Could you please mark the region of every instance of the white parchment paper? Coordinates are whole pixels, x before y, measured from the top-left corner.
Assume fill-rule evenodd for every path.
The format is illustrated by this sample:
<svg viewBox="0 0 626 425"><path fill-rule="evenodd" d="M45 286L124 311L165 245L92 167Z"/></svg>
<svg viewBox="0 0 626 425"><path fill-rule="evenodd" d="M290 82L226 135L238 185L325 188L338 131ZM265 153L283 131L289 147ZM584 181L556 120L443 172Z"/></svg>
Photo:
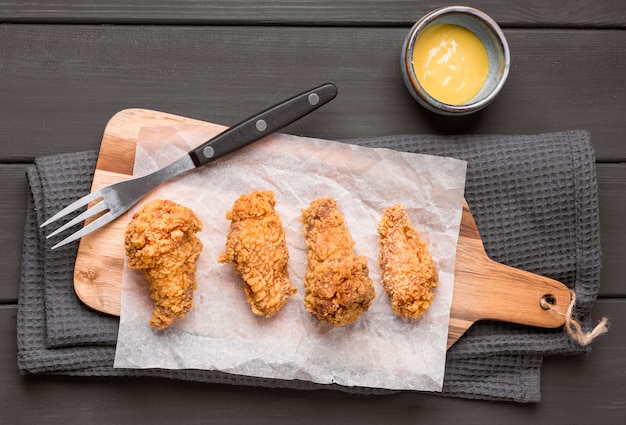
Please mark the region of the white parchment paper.
<svg viewBox="0 0 626 425"><path fill-rule="evenodd" d="M466 162L455 159L368 148L330 141L278 134L266 138L203 167L178 177L154 190L142 202L155 198L170 199L193 209L205 225L199 235L205 247L198 262L197 283L193 309L182 319L177 319L167 330L159 331L149 327L152 307L147 283L140 272L125 268L122 287L122 306L115 364L119 368L206 369L258 377L307 380L319 383L398 389L441 391L444 376L448 325L453 288L455 257L463 202ZM328 196L336 198L355 243L356 253L367 257L371 277L375 284L376 297L371 307L355 324L339 327L318 322L303 307L303 278L306 268L306 247L302 234L301 211L314 199ZM278 314L268 319L254 316L246 301L240 278L230 264L218 264L217 258L223 250L230 224L225 215L240 194L266 189L275 191L278 211L284 225L290 254L289 269L291 280L298 291ZM402 203L422 238L426 240L439 272L440 279L431 308L418 320L404 320L395 316L380 282L377 226L383 210L396 203ZM221 131L223 126L178 126L141 129L138 141L135 165L136 176L161 168Z"/></svg>

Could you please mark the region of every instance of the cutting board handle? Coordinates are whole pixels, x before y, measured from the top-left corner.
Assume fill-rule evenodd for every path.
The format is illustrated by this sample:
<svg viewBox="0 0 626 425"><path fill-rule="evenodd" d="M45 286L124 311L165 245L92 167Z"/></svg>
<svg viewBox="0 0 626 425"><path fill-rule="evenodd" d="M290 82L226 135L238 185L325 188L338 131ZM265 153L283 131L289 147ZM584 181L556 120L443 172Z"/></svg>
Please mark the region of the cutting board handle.
<svg viewBox="0 0 626 425"><path fill-rule="evenodd" d="M570 290L562 283L553 279L499 263L490 259L486 253L476 224L467 204L465 203L461 225L460 236L464 243L459 243L457 252L454 289L448 341L449 347L475 322L481 320L495 320L546 328L554 328L562 326L565 322L565 315L571 300ZM546 308L546 302L556 308Z"/></svg>
<svg viewBox="0 0 626 425"><path fill-rule="evenodd" d="M462 273L465 284L460 288L459 293L455 289L454 296L460 296L464 306L463 314L455 316L474 322L481 320L497 320L526 325L548 328L553 328L561 326L565 323L565 317L563 313L567 310L571 300L570 290L560 282L552 279L498 263L490 259L486 259L480 262L466 263ZM542 300L556 307L547 309L543 306Z"/></svg>

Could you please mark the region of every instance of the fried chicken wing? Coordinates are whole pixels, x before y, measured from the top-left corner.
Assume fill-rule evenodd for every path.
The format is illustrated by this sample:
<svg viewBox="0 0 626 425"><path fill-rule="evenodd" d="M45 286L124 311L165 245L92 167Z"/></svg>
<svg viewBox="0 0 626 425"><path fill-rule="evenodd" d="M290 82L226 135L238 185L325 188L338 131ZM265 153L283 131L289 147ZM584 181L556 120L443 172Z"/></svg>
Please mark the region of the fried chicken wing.
<svg viewBox="0 0 626 425"><path fill-rule="evenodd" d="M429 308L434 298L433 290L438 284L438 273L425 242L420 239L418 233L410 222L404 206L398 204L386 209L379 223L379 236L380 248L379 261L383 286L387 293L394 311L399 316L403 318L417 318Z"/></svg>
<svg viewBox="0 0 626 425"><path fill-rule="evenodd" d="M275 210L276 201L273 192L269 190L242 195L234 204L231 211L227 212L227 219L231 220L230 230L227 239L225 252L221 254L218 260L221 263L230 263L234 265L237 273L242 277L247 300L255 314L269 318L278 312L296 291L290 280L288 270L288 253L284 231L280 218Z"/></svg>
<svg viewBox="0 0 626 425"><path fill-rule="evenodd" d="M307 270L305 276L305 292L304 305L311 314L321 321L340 326L354 323L362 313L368 310L375 296L373 284L369 274L366 256L356 256L353 250L354 243L345 225L343 216L333 198L321 198L312 202L308 209L302 211L303 231L307 247Z"/></svg>
<svg viewBox="0 0 626 425"><path fill-rule="evenodd" d="M196 288L195 274L196 270L196 262L203 248L202 242L195 234L202 229L202 223L191 209L168 200L155 200L146 204L134 214L126 229L125 238L125 248L129 268L142 270L150 285L151 297L154 303L153 316L149 322L154 328L163 329L170 325L176 317L183 317L193 306L193 292Z"/></svg>

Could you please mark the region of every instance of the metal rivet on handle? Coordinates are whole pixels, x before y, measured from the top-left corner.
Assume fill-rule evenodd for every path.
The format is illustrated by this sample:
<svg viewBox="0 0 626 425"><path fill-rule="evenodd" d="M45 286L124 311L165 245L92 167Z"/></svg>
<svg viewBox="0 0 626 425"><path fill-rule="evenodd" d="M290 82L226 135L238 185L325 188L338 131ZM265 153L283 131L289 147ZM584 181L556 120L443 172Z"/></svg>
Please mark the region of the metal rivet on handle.
<svg viewBox="0 0 626 425"><path fill-rule="evenodd" d="M315 93L311 93L308 97L308 100L311 105L313 105L313 106L318 104L320 100L319 96Z"/></svg>
<svg viewBox="0 0 626 425"><path fill-rule="evenodd" d="M267 128L267 124L265 120L261 119L256 122L256 129L261 132L266 130Z"/></svg>
<svg viewBox="0 0 626 425"><path fill-rule="evenodd" d="M203 154L206 158L210 158L214 156L214 148L210 146L208 146L203 149Z"/></svg>

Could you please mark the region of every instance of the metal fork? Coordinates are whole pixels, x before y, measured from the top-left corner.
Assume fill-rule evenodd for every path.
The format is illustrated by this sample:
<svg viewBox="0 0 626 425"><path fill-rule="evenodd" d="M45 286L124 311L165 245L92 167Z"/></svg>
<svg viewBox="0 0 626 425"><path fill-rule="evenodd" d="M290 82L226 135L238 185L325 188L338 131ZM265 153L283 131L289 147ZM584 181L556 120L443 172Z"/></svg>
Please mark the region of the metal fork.
<svg viewBox="0 0 626 425"><path fill-rule="evenodd" d="M260 139L297 120L335 98L338 88L329 83L302 93L279 103L253 116L226 130L185 155L178 160L163 168L145 176L112 184L85 196L64 208L42 224L42 228L99 199L100 201L45 237L50 238L81 222L98 214L105 213L86 226L67 237L52 247L54 249L75 241L112 221L128 210L152 189L176 176L210 162L226 154Z"/></svg>

